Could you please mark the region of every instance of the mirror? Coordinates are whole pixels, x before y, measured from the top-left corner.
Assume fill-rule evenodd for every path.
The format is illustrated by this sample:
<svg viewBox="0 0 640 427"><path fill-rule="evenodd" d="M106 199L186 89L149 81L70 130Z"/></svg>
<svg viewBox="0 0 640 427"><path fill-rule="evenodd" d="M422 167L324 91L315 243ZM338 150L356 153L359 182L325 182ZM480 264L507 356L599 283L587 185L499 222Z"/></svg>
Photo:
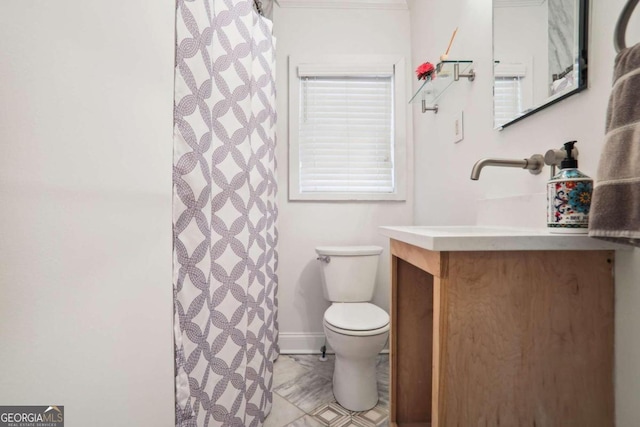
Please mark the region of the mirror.
<svg viewBox="0 0 640 427"><path fill-rule="evenodd" d="M519 121L549 106L587 88L587 24L588 0L493 0L494 92L494 127L501 129Z"/></svg>

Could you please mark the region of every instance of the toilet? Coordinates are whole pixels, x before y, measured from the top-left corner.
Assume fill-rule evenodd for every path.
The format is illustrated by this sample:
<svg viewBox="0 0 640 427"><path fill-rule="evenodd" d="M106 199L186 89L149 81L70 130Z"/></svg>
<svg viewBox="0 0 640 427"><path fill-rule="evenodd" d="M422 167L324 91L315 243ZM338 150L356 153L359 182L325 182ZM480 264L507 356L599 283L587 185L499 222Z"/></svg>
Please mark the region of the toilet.
<svg viewBox="0 0 640 427"><path fill-rule="evenodd" d="M387 342L389 331L389 316L384 310L369 302L373 298L378 261L382 248L377 246L328 246L315 248L322 265L322 276L324 297L333 304L324 313L323 325L328 344L335 350L335 366L333 378L333 392L338 404L351 411L363 411L374 407L378 401L378 395L376 375L376 358Z"/></svg>

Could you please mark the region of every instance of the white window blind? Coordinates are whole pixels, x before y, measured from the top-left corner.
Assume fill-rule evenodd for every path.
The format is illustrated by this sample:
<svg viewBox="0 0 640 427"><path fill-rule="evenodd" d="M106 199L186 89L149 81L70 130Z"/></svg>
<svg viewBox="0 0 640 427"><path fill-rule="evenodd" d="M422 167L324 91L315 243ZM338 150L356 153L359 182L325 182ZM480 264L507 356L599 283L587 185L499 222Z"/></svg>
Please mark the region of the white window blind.
<svg viewBox="0 0 640 427"><path fill-rule="evenodd" d="M388 70L381 70L365 75L352 75L363 70L332 77L331 72L306 72L301 67L299 71L300 83L300 99L298 136L299 152L299 187L301 193L394 193L394 144L393 77Z"/></svg>
<svg viewBox="0 0 640 427"><path fill-rule="evenodd" d="M519 116L522 111L522 90L521 79L518 77L496 77L494 85L494 126L499 127Z"/></svg>
<svg viewBox="0 0 640 427"><path fill-rule="evenodd" d="M526 75L526 67L521 64L498 64L494 71L494 126L499 127L508 122L521 115L523 110L523 87L522 80Z"/></svg>

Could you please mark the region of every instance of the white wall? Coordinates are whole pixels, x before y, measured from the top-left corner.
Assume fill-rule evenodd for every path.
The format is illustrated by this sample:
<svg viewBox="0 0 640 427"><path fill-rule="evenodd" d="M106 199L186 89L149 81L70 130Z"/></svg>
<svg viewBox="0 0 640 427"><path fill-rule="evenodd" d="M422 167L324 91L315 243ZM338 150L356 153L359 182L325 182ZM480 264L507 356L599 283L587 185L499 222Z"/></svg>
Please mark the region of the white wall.
<svg viewBox="0 0 640 427"><path fill-rule="evenodd" d="M171 255L171 194L174 14L173 0L133 0L128 2L65 0L50 1L24 0L3 3L0 15L0 140L2 148L0 158L0 293L0 405L65 405L67 426L112 426L116 424L174 426Z"/></svg>
<svg viewBox="0 0 640 427"><path fill-rule="evenodd" d="M462 79L440 102L441 114L421 113L414 107L415 165L415 224L474 224L480 215L481 221L514 225L544 226L545 204L544 191L549 169L536 177L519 169L486 168L478 182L470 181L469 175L474 162L483 157L525 158L534 153L543 153L550 148L559 148L563 142L577 138L580 151L580 170L594 176L603 142L605 112L610 88L614 56L613 29L625 0L593 1L591 11L589 66L589 89L501 131L492 130L492 21L490 0L411 0L411 12L413 65L428 59L435 61L446 47L453 27L460 27L450 58L474 59L478 77L472 84ZM624 427L640 426L640 335L638 327L640 321L640 251L617 253L616 272L616 348L615 373L617 426ZM464 109L465 127L465 140L455 146L446 137L452 124L446 113ZM635 12L627 38L630 44L640 41L640 11ZM494 205L489 209L494 215L486 215L486 205Z"/></svg>
<svg viewBox="0 0 640 427"><path fill-rule="evenodd" d="M390 265L387 239L377 233L380 225L411 224L413 216L412 202L289 202L287 193L288 171L288 60L289 55L368 54L402 54L410 64L409 10L312 9L275 7L274 12L274 29L277 40L277 70L278 146L277 150L279 190L279 306L280 344L284 353L298 351L317 351L323 341L322 316L329 303L324 300L321 285L320 267L314 251L315 246L373 244L386 247L380 259L376 291L373 302L387 310L390 290ZM412 194L411 128L409 119L408 130L408 195ZM413 69L409 65L408 74Z"/></svg>

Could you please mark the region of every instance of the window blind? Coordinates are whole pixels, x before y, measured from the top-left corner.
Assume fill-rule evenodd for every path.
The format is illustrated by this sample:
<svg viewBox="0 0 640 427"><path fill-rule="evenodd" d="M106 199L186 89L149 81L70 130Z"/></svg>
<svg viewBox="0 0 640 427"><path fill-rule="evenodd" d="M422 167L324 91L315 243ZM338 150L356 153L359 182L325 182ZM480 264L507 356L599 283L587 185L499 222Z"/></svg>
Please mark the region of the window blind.
<svg viewBox="0 0 640 427"><path fill-rule="evenodd" d="M522 112L522 86L520 77L502 77L496 76L494 84L494 126L499 127L519 116Z"/></svg>
<svg viewBox="0 0 640 427"><path fill-rule="evenodd" d="M391 75L377 76L306 76L300 76L299 157L300 173L299 180L300 192L371 193L390 193L394 192L393 153L393 79Z"/></svg>
<svg viewBox="0 0 640 427"><path fill-rule="evenodd" d="M523 110L523 80L527 75L527 68L525 64L519 63L498 63L494 69L494 126L499 127L508 122L521 115Z"/></svg>

